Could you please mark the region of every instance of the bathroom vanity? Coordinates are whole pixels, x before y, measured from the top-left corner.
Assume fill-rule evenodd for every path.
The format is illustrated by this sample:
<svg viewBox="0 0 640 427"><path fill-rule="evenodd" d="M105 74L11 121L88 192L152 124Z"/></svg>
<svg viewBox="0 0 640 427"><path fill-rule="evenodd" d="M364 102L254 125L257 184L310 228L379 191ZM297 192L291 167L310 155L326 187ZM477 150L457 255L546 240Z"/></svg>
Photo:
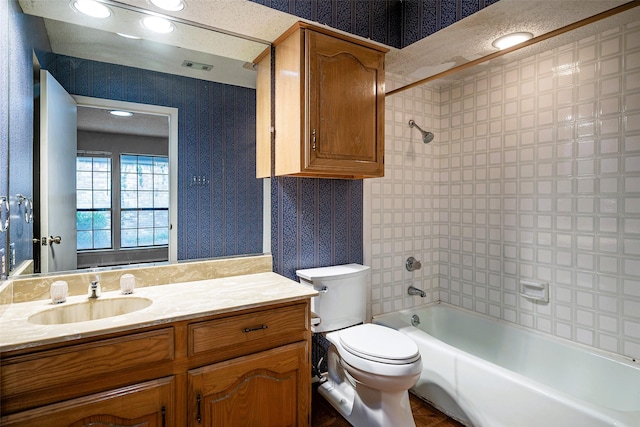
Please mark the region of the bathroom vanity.
<svg viewBox="0 0 640 427"><path fill-rule="evenodd" d="M310 425L310 297L316 295L315 290L269 272L136 289L133 296L153 300L149 307L124 315L68 324L33 324L34 313L53 308L49 301L36 301L13 304L2 314L2 336L0 346L1 412L0 424L4 426L48 425L65 426L108 425L135 426ZM86 295L69 297L67 304L86 301ZM100 298L127 298L106 292Z"/></svg>

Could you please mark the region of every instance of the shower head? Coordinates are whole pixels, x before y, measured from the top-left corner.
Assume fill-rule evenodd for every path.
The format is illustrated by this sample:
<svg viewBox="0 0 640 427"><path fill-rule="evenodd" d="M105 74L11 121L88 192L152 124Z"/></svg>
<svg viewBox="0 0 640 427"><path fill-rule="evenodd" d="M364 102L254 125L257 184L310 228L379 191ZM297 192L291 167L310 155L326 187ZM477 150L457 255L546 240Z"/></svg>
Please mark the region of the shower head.
<svg viewBox="0 0 640 427"><path fill-rule="evenodd" d="M414 120L409 120L408 124L411 128L415 127L416 128L420 131L422 135L423 143L427 144L431 142L434 138L434 134L431 132L422 130L415 122Z"/></svg>

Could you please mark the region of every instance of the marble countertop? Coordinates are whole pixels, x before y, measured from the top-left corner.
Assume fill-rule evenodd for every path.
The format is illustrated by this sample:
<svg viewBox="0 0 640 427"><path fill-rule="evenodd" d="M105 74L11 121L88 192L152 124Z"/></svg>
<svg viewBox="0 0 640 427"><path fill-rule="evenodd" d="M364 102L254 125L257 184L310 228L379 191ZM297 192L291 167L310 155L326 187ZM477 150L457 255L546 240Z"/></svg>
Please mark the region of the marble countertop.
<svg viewBox="0 0 640 427"><path fill-rule="evenodd" d="M28 318L38 312L54 307L50 300L44 300L11 304L0 318L0 351L4 352L18 349L36 347L40 345L150 326L198 317L236 311L243 309L304 299L317 295L316 291L311 288L272 272L261 273L148 287L137 288L131 296L151 299L153 303L148 307L128 314L90 321L53 325L41 325L30 323ZM115 298L127 298L119 291L102 292L100 299ZM63 305L87 301L87 295L69 297Z"/></svg>

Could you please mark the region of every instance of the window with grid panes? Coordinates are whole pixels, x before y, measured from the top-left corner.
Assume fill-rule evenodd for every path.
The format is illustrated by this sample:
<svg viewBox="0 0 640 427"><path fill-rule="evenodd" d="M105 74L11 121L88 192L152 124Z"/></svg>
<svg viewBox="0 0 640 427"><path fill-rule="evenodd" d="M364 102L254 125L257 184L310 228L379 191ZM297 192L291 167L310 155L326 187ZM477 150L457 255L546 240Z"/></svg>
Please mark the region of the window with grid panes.
<svg viewBox="0 0 640 427"><path fill-rule="evenodd" d="M169 171L168 158L164 156L153 156L131 155L120 155L120 174L121 178L120 199L120 226L120 247L126 248L168 245L169 235L169 220L168 216L169 204Z"/></svg>
<svg viewBox="0 0 640 427"><path fill-rule="evenodd" d="M169 200L169 174L168 156L131 155L120 155L119 209L113 209L112 178L111 158L109 153L100 156L94 154L88 155L79 153L77 159L77 250L82 251L127 248L137 248L167 246L169 238L169 220L168 216ZM117 233L115 223L119 223L119 237Z"/></svg>
<svg viewBox="0 0 640 427"><path fill-rule="evenodd" d="M108 154L104 156L94 155L79 155L76 162L77 212L76 210L77 244L77 250L108 249L112 247L112 228L111 159Z"/></svg>

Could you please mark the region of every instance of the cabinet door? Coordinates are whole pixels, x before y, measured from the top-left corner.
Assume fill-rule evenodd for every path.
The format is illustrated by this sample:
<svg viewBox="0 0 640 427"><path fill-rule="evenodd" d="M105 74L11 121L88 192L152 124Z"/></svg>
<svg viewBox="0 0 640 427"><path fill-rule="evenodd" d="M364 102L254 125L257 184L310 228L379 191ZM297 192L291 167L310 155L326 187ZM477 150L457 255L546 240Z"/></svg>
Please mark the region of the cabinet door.
<svg viewBox="0 0 640 427"><path fill-rule="evenodd" d="M123 427L127 426L144 427L167 427L174 426L174 377L168 377L113 390L17 413L2 418L0 424L5 427L32 426L107 427Z"/></svg>
<svg viewBox="0 0 640 427"><path fill-rule="evenodd" d="M331 170L356 175L383 176L384 136L384 54L373 49L313 31L307 30L305 40L308 86L308 127L305 132L309 137L306 153L307 169L321 172Z"/></svg>
<svg viewBox="0 0 640 427"><path fill-rule="evenodd" d="M192 370L188 374L189 402L189 423L190 427L211 426L250 426L261 427L308 426L310 410L310 366L307 342L300 342L274 349Z"/></svg>

